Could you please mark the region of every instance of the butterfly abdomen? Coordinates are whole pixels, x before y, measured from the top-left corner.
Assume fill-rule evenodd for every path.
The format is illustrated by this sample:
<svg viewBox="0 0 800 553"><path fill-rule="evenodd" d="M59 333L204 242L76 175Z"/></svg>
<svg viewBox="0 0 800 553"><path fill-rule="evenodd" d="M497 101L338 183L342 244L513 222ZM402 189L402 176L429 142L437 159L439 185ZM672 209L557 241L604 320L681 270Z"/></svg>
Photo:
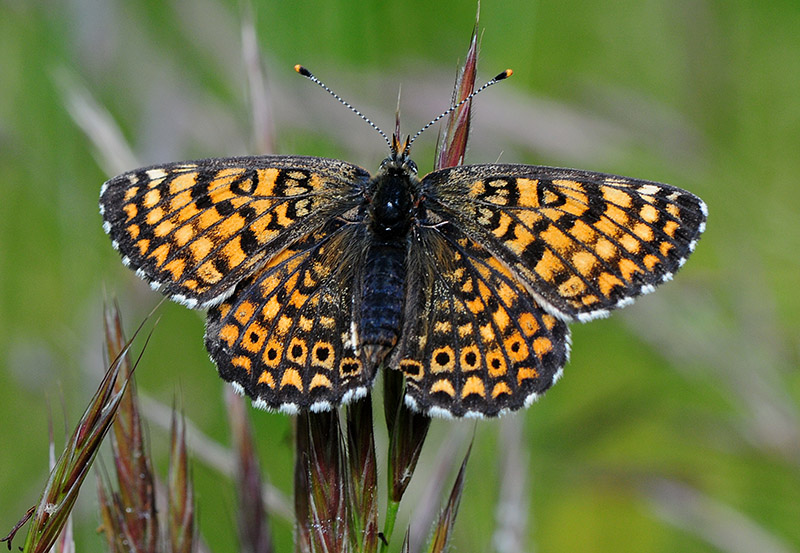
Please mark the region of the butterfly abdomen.
<svg viewBox="0 0 800 553"><path fill-rule="evenodd" d="M405 294L405 287L407 244L405 238L399 239L375 241L369 248L366 255L362 284L359 337L360 344L365 361L374 369L397 342L402 326L402 318Z"/></svg>
<svg viewBox="0 0 800 553"><path fill-rule="evenodd" d="M386 163L377 177L370 183L369 202L369 230L372 238L365 257L365 264L362 279L359 331L359 342L362 357L370 371L374 371L387 354L397 342L402 328L402 312L405 302L406 261L408 244L406 237L411 224L413 205L411 176L405 166L398 166L394 163Z"/></svg>

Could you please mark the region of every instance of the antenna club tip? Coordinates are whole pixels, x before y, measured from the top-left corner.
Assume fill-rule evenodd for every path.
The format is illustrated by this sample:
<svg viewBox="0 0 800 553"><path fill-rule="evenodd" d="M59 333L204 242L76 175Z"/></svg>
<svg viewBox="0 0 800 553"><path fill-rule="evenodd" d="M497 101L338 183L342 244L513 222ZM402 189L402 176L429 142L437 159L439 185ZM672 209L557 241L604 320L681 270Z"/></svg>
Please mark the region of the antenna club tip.
<svg viewBox="0 0 800 553"><path fill-rule="evenodd" d="M513 70L511 69L506 69L506 70L497 75L494 80L499 81L507 78L513 75Z"/></svg>
<svg viewBox="0 0 800 553"><path fill-rule="evenodd" d="M299 64L294 65L294 70L301 75L305 77L309 77L311 76L311 72L303 66Z"/></svg>

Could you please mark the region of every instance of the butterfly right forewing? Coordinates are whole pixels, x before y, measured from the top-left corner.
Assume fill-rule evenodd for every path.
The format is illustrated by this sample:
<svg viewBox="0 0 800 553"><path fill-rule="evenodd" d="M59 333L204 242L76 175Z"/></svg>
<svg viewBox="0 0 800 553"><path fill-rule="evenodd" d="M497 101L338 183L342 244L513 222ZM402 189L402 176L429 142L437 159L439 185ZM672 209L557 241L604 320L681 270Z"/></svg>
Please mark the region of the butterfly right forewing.
<svg viewBox="0 0 800 553"><path fill-rule="evenodd" d="M586 320L607 314L609 310L629 303L635 296L652 291L656 285L670 278L691 252L704 229L707 212L704 202L691 193L665 184L579 170L520 165L477 165L456 167L428 174L421 183L430 208L443 219L462 228L465 232L508 266L545 308L565 320Z"/></svg>

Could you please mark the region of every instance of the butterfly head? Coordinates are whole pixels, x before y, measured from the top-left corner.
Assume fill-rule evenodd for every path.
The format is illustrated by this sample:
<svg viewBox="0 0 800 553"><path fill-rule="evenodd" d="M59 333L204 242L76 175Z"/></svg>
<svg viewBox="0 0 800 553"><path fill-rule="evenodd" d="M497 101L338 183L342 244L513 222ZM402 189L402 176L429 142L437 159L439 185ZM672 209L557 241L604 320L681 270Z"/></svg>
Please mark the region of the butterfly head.
<svg viewBox="0 0 800 553"><path fill-rule="evenodd" d="M393 133L390 150L390 155L382 161L380 168L380 174L389 174L398 175L402 174L415 176L418 170L415 162L410 159L410 140L408 136L401 145L398 135Z"/></svg>
<svg viewBox="0 0 800 553"><path fill-rule="evenodd" d="M416 187L417 166L409 157L409 141L408 137L402 145L395 133L392 138L390 155L382 162L378 174L373 178L368 195L369 201L369 210L372 230L380 237L386 239L395 238L405 235L409 228L413 217L414 205L414 191Z"/></svg>

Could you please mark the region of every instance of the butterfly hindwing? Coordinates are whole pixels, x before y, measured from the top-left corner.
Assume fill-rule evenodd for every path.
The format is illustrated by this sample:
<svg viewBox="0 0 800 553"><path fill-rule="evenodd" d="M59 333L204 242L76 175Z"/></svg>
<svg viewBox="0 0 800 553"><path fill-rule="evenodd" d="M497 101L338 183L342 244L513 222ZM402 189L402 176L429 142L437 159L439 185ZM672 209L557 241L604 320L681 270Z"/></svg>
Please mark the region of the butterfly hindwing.
<svg viewBox="0 0 800 553"><path fill-rule="evenodd" d="M518 277L546 309L564 319L588 320L628 303L637 295L651 291L658 284L669 279L691 252L704 229L707 211L704 203L691 193L665 184L579 170L519 165L475 165L455 167L431 173L422 180L422 189L432 211L454 224L496 256Z"/></svg>
<svg viewBox="0 0 800 553"><path fill-rule="evenodd" d="M348 262L348 250L359 237L357 227L339 227L339 222L287 248L252 276L243 281L231 297L209 311L206 332L206 345L223 379L233 383L253 399L255 406L292 412L302 409L326 410L366 393L375 373L364 369L353 334L353 286L359 272L357 264Z"/></svg>
<svg viewBox="0 0 800 553"><path fill-rule="evenodd" d="M218 303L232 292L235 285L287 245L310 233L357 204L370 175L357 166L336 160L297 156L260 156L238 158L212 159L155 166L123 174L108 181L101 190L100 205L104 220L104 228L123 257L123 261L152 286L166 295L191 307L206 307Z"/></svg>
<svg viewBox="0 0 800 553"><path fill-rule="evenodd" d="M408 308L401 341L390 366L401 370L405 374L407 401L414 408L432 415L459 416L493 416L528 405L556 381L568 356L569 330L564 322L543 310L505 266L483 248L452 225L444 225L418 228L409 264L410 270L407 296Z"/></svg>

